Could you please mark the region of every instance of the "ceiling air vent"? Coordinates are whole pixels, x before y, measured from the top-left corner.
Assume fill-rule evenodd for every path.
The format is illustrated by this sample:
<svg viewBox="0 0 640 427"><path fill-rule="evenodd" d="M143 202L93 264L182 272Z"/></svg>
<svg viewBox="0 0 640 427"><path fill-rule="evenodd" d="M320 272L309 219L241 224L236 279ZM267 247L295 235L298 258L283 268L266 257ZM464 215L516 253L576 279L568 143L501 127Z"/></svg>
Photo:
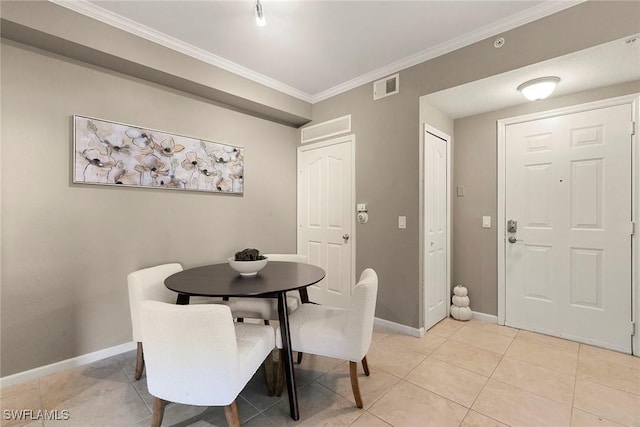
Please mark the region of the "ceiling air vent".
<svg viewBox="0 0 640 427"><path fill-rule="evenodd" d="M374 96L373 94L374 101L375 100L391 95L395 94L399 92L399 74L396 74L374 82L373 87Z"/></svg>

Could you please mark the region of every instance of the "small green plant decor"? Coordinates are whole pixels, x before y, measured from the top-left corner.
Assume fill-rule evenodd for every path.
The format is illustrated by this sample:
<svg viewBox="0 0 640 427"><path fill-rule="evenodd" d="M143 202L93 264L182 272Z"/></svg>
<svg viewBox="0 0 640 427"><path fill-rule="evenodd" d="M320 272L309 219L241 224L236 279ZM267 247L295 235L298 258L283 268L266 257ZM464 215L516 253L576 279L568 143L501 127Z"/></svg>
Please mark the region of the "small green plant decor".
<svg viewBox="0 0 640 427"><path fill-rule="evenodd" d="M254 261L263 260L267 258L260 254L259 250L251 248L248 248L243 250L236 253L235 256L235 261Z"/></svg>

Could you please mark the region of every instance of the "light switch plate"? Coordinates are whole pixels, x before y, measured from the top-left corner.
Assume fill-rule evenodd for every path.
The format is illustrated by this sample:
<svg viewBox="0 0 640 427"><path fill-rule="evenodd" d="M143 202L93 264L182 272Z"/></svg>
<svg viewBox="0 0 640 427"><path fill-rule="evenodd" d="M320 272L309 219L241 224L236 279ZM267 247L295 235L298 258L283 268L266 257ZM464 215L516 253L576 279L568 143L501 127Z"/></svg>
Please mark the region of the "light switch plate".
<svg viewBox="0 0 640 427"><path fill-rule="evenodd" d="M398 219L398 228L402 229L406 229L406 216L399 216Z"/></svg>
<svg viewBox="0 0 640 427"><path fill-rule="evenodd" d="M483 216L482 219L482 227L485 228L491 228L491 216Z"/></svg>
<svg viewBox="0 0 640 427"><path fill-rule="evenodd" d="M458 196L460 197L465 195L465 186L463 185L458 185L456 188L457 197Z"/></svg>

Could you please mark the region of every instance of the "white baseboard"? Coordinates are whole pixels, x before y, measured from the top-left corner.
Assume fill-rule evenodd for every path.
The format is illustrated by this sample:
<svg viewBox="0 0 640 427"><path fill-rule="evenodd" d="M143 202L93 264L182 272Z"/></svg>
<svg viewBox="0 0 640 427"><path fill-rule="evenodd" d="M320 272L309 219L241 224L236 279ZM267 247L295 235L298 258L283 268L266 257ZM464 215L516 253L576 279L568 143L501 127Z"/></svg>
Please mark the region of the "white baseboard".
<svg viewBox="0 0 640 427"><path fill-rule="evenodd" d="M472 311L472 318L493 323L498 323L498 319L497 316L478 312Z"/></svg>
<svg viewBox="0 0 640 427"><path fill-rule="evenodd" d="M419 338L423 337L425 332L423 328L416 328L401 324L382 319L376 317L374 320L374 325L383 327L388 328L401 333Z"/></svg>
<svg viewBox="0 0 640 427"><path fill-rule="evenodd" d="M44 376L62 371L71 368L80 366L100 360L136 349L138 344L132 341L127 343L122 344L79 356L29 370L21 372L0 378L0 388L22 383Z"/></svg>

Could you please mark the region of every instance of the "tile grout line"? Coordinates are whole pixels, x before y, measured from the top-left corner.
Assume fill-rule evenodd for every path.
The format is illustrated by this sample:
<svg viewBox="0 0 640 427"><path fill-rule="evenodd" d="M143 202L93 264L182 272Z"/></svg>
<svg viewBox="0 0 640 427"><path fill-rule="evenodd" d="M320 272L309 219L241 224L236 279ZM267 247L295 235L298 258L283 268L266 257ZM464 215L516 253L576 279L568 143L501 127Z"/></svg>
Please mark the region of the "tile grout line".
<svg viewBox="0 0 640 427"><path fill-rule="evenodd" d="M636 395L635 393L631 393L626 391L617 389L606 385L601 384L585 379L583 381L591 384L609 389L622 393L624 393L632 396L636 396L640 397L640 395ZM608 421L617 424L621 424L620 422L611 420L602 415L595 413L583 408L576 407L574 408L594 416Z"/></svg>
<svg viewBox="0 0 640 427"><path fill-rule="evenodd" d="M571 404L570 425L573 420L575 404L576 389L579 365L580 363L580 354L582 350L582 344L579 344L578 349L578 353L576 367L576 371L574 379L573 392L573 394Z"/></svg>
<svg viewBox="0 0 640 427"><path fill-rule="evenodd" d="M491 374L487 375L474 371L458 365L455 365L449 362L448 359L441 359L437 357L436 357L432 354L428 356L431 357L433 355L434 359L444 363L455 368L461 369L472 374L478 375L483 377L488 378L492 375L496 368L493 368ZM500 362L504 356L499 353L491 352L493 353L501 356ZM459 341L454 341L459 343ZM463 343L463 344L468 345L468 344ZM476 347L474 348L478 348L480 347ZM487 351L489 350L484 350Z"/></svg>
<svg viewBox="0 0 640 427"><path fill-rule="evenodd" d="M319 382L320 378L324 377L324 376L329 374L330 370L315 380L315 381L319 385L341 397L349 401L353 395L345 396L331 389L327 386ZM383 397L393 388L398 384L395 384L391 387L380 396L372 402L368 409L364 409L364 404L362 409L366 411L370 408ZM398 383L403 380L403 379L384 370L380 368L376 368L389 375L399 380ZM375 366L370 363L370 371L372 371L371 368ZM332 371L337 368L336 366ZM338 367L340 366L342 365L338 365ZM361 393L362 395L362 388Z"/></svg>
<svg viewBox="0 0 640 427"><path fill-rule="evenodd" d="M471 410L471 407L475 401L468 407L458 402L457 402L446 396L444 396L437 392L423 387L422 386L411 381L406 379L407 376L416 369L421 364L430 357L437 350L434 350L431 354L424 359L404 377L403 376L402 380L409 384L417 387L428 392L438 396L454 404L462 407L466 409L465 415L462 419L459 425L461 425ZM436 358L436 359L453 367L457 367L457 366ZM446 343L451 337L445 338L445 340L438 348ZM484 377L485 376L468 370L467 371ZM488 382L489 377L486 377ZM456 342L460 341L452 340ZM486 384L485 382L483 389ZM464 369L459 367L457 368ZM461 328L457 329L460 330Z"/></svg>
<svg viewBox="0 0 640 427"><path fill-rule="evenodd" d="M629 370L636 371L640 374L640 368L631 367L626 365L617 363L609 360L596 357L591 357L585 356L585 359L591 359L600 365L606 364L614 365L619 369ZM582 380L621 392L627 393L633 395L640 396L640 388L638 393L624 389L616 385L606 384L587 377ZM578 355L578 359L577 370L580 363L580 352ZM579 353L583 346L589 344L584 344L581 343L579 349ZM577 371L576 376L577 378Z"/></svg>
<svg viewBox="0 0 640 427"><path fill-rule="evenodd" d="M250 417L245 420L244 423L248 422L253 419L261 415L264 415L263 412L254 405L247 399L239 394L236 398L236 405L237 403L238 398L239 398L246 402L248 405L257 411L258 412L251 417Z"/></svg>
<svg viewBox="0 0 640 427"><path fill-rule="evenodd" d="M365 410L373 416L385 423L394 427L394 426L388 423L384 420L369 411L369 409L373 408L377 402L378 402L394 389L397 387L404 381L410 384L412 384L404 379L405 377L427 359L430 356L425 356L425 358L421 361L403 377L400 377L381 368L377 367L376 369L379 369L389 375L393 377L398 379L399 381L387 390L377 399ZM375 365L371 363L371 367L374 367ZM424 354L420 352L416 353ZM445 337L445 342L447 340Z"/></svg>
<svg viewBox="0 0 640 427"><path fill-rule="evenodd" d="M121 368L121 369L129 381L129 384L131 387L139 397L149 412L149 415L152 416L153 414L153 410L149 406L132 381L129 377L124 370L124 368ZM136 381L140 381L138 380L133 380Z"/></svg>
<svg viewBox="0 0 640 427"><path fill-rule="evenodd" d="M497 369L499 365L504 359L505 357L510 358L507 355L508 350L511 346L511 343L502 357L500 361L492 373L490 378L492 380L508 386L514 387L518 389L550 401L563 405L565 404L549 397L540 394L520 387L512 384L506 383L497 379L491 378ZM565 375L571 375L569 374L558 371L526 361L515 358L512 359L519 362L528 364L532 366L550 371L551 373L555 373ZM575 397L575 385L577 378L577 372L573 375L574 381L574 387L572 395L571 408L573 410L573 401ZM515 340L516 337L513 338L512 345ZM577 365L576 368L577 371Z"/></svg>
<svg viewBox="0 0 640 427"><path fill-rule="evenodd" d="M515 336L511 338L511 341L505 350L501 355L500 359L490 374L487 380L478 394L474 400L469 407L469 411L471 411L477 400L482 393L493 376L498 367L505 357L508 351L513 344L520 331L519 329ZM475 411L481 414L497 421L503 424L507 424L479 411Z"/></svg>
<svg viewBox="0 0 640 427"><path fill-rule="evenodd" d="M367 411L372 407L385 396L395 387L404 379L398 377L391 374L388 374L395 378L398 378L399 381L387 390L382 393L378 398L374 400L371 404L366 410ZM383 370L383 372L387 372L385 371ZM375 417L378 418L380 417Z"/></svg>

